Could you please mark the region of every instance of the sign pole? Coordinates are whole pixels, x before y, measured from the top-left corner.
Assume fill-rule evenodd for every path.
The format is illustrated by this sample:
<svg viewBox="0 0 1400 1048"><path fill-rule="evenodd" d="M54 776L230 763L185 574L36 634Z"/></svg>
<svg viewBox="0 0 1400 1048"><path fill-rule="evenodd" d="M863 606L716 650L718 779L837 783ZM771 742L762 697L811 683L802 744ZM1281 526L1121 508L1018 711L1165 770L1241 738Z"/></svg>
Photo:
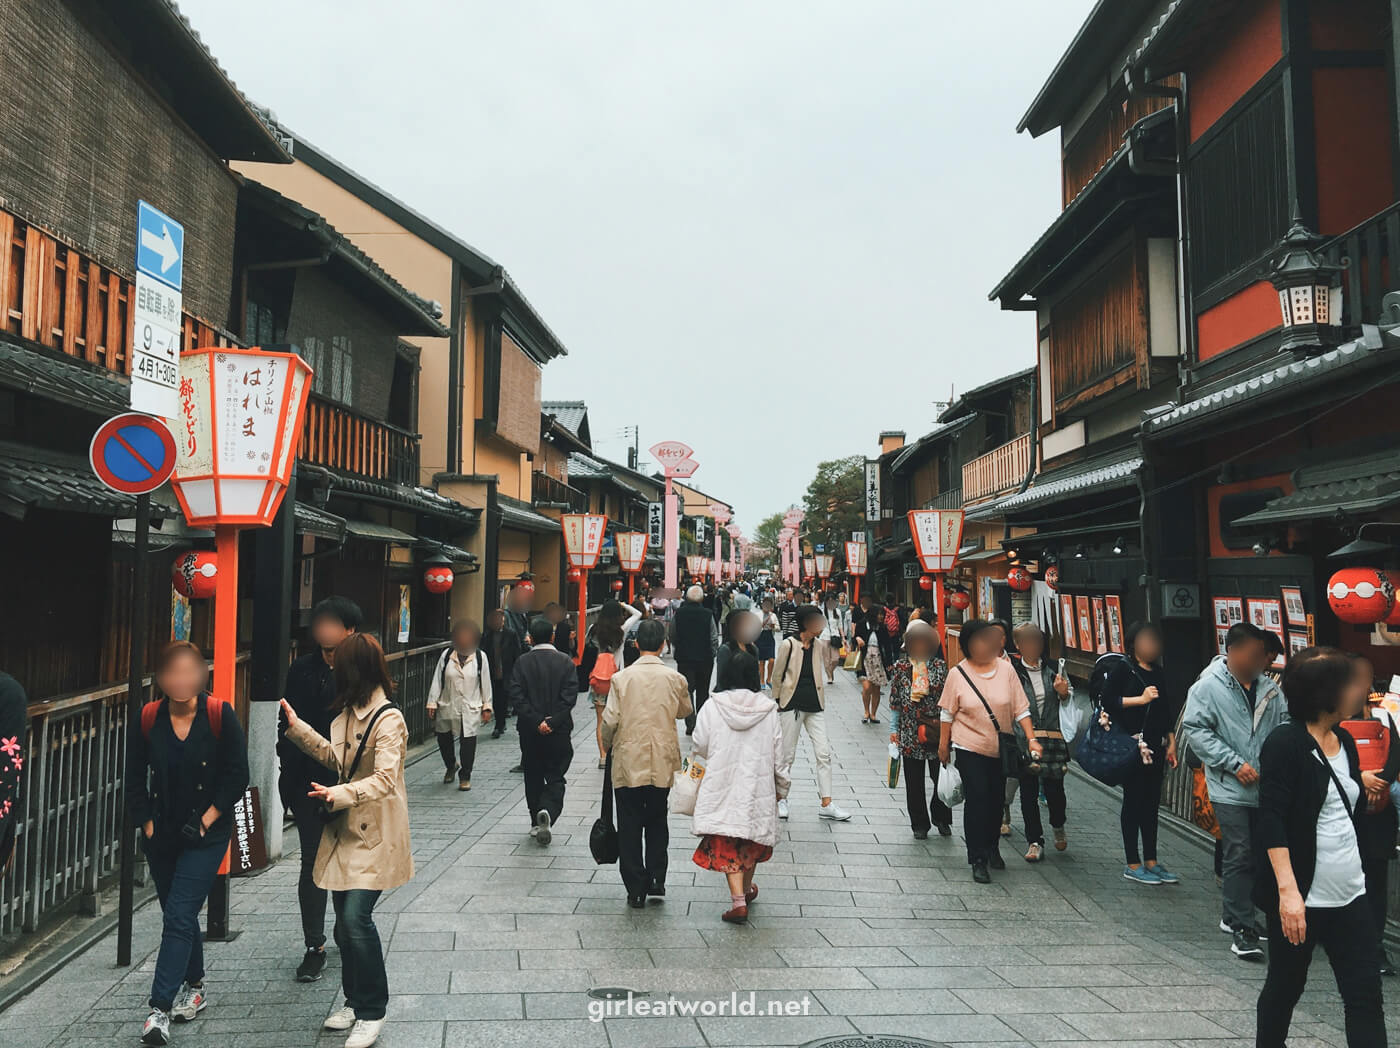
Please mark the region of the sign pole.
<svg viewBox="0 0 1400 1048"><path fill-rule="evenodd" d="M132 563L131 628L126 716L127 731L139 731L145 669L144 660L147 638L148 613L145 571L149 534L150 512L150 494L142 493L136 497L135 533ZM117 948L117 966L126 967L131 965L134 900L135 834L139 828L133 825L128 807L124 802L121 806L119 849L120 873Z"/></svg>
<svg viewBox="0 0 1400 1048"><path fill-rule="evenodd" d="M668 589L678 588L678 557L679 553L677 512L673 492L672 476L668 468L665 477L664 508L665 518L664 528L665 584Z"/></svg>
<svg viewBox="0 0 1400 1048"><path fill-rule="evenodd" d="M575 661L576 665L582 663L586 642L587 585L589 573L587 569L582 569L578 585L579 589L578 645L578 655Z"/></svg>
<svg viewBox="0 0 1400 1048"><path fill-rule="evenodd" d="M214 667L211 696L213 700L225 702L232 710L235 699L237 645L238 550L239 529L228 525L218 525L214 528L219 584L215 597L214 646ZM209 894L206 934L206 941L228 941L233 937L229 931L230 896L229 891L230 856L227 852Z"/></svg>
<svg viewBox="0 0 1400 1048"><path fill-rule="evenodd" d="M634 589L636 578L636 573L630 571L626 573L628 578L627 587L627 599L629 604L633 603L635 594Z"/></svg>
<svg viewBox="0 0 1400 1048"><path fill-rule="evenodd" d="M939 647L946 660L947 654L945 647L946 640L945 635L945 574L941 572L934 575L935 593L935 607L936 623L935 627L939 640Z"/></svg>

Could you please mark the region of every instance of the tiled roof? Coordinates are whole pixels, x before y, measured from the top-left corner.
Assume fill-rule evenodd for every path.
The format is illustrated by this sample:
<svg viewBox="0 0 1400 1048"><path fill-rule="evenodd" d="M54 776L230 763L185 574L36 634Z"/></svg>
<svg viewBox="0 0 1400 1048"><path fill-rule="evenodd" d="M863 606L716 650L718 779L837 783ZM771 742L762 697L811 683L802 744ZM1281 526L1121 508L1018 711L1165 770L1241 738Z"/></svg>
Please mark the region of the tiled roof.
<svg viewBox="0 0 1400 1048"><path fill-rule="evenodd" d="M1233 521L1231 525L1268 524L1328 517L1340 512L1351 514L1367 513L1400 503L1400 451L1390 451L1298 469L1293 476L1296 491L1272 500L1262 509Z"/></svg>
<svg viewBox="0 0 1400 1048"><path fill-rule="evenodd" d="M7 502L21 507L60 511L89 513L116 518L134 516L137 499L109 489L98 480L87 461L80 457L42 451L23 444L0 442L0 503ZM151 516L162 519L178 515L177 509L153 497L151 501Z"/></svg>
<svg viewBox="0 0 1400 1048"><path fill-rule="evenodd" d="M1366 327L1361 338L1330 351L1302 359L1290 359L1284 364L1268 361L1255 373L1246 378L1175 407L1165 407L1144 422L1143 431L1146 436L1155 437L1165 432L1206 418L1221 410L1249 402L1272 399L1302 385L1352 369L1380 363L1379 353L1388 359L1396 355L1395 351L1387 350L1376 329Z"/></svg>
<svg viewBox="0 0 1400 1048"><path fill-rule="evenodd" d="M105 416L129 410L129 381L125 376L0 332L0 386L27 393Z"/></svg>
<svg viewBox="0 0 1400 1048"><path fill-rule="evenodd" d="M473 522L480 516L480 510L473 509L428 488L372 480L326 470L332 479L331 483L332 489L368 495L381 499L398 503L411 510L453 519L462 523Z"/></svg>
<svg viewBox="0 0 1400 1048"><path fill-rule="evenodd" d="M525 503L503 496L498 496L498 503L502 516L502 526L550 534L558 534L561 526L559 521L535 512Z"/></svg>
<svg viewBox="0 0 1400 1048"><path fill-rule="evenodd" d="M553 416L563 427L576 436L581 436L580 430L586 421L587 415L586 403L582 401L545 401L540 405L543 412Z"/></svg>
<svg viewBox="0 0 1400 1048"><path fill-rule="evenodd" d="M897 472L920 452L934 442L949 438L972 422L976 414L970 414L953 422L940 424L911 444L904 446L890 464L890 472Z"/></svg>
<svg viewBox="0 0 1400 1048"><path fill-rule="evenodd" d="M346 519L301 501L297 501L294 505L295 530L299 533L340 541L345 537Z"/></svg>
<svg viewBox="0 0 1400 1048"><path fill-rule="evenodd" d="M457 565L471 565L476 563L478 559L475 554L456 546L420 536L415 546L431 555L441 554Z"/></svg>
<svg viewBox="0 0 1400 1048"><path fill-rule="evenodd" d="M1098 490L1111 490L1132 485L1135 475L1142 465L1142 459L1133 448L1127 448L1048 472L1036 478L1030 488L971 508L967 512L968 519L984 519L1003 515L1008 512L1022 512L1029 508Z"/></svg>
<svg viewBox="0 0 1400 1048"><path fill-rule="evenodd" d="M568 461L568 471L570 480L579 478L588 479L607 479L612 477L612 471L601 462L581 453L570 453Z"/></svg>

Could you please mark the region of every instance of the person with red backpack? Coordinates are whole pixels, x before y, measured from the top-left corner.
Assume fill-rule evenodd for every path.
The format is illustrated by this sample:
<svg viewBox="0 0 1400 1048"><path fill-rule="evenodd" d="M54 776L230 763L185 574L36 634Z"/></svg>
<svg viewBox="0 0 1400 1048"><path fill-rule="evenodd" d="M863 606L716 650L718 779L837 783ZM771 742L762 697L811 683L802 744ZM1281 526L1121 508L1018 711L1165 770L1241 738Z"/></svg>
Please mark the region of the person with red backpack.
<svg viewBox="0 0 1400 1048"><path fill-rule="evenodd" d="M205 691L209 671L201 651L189 641L168 644L155 663L155 683L165 698L144 705L137 730L128 730L125 799L134 822L141 827L143 848L162 910L163 929L141 1041L149 1045L169 1044L171 1021L191 1021L209 1002L202 982L205 975L199 916L227 850L231 834L233 807L248 787L249 771L245 738L237 716Z"/></svg>

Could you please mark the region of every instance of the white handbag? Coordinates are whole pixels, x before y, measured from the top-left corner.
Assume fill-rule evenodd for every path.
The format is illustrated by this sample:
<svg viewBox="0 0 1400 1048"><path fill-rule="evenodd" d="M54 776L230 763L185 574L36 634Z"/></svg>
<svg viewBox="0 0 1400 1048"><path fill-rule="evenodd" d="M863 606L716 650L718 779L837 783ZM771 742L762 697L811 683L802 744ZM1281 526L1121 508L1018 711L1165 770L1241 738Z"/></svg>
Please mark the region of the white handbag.
<svg viewBox="0 0 1400 1048"><path fill-rule="evenodd" d="M938 799L950 808L954 807L962 803L964 799L964 789L961 776L954 764L950 763L939 767L937 790Z"/></svg>
<svg viewBox="0 0 1400 1048"><path fill-rule="evenodd" d="M681 770L675 774L668 801L668 809L671 814L693 815L700 785L705 773L705 764L700 758L691 758L683 761Z"/></svg>

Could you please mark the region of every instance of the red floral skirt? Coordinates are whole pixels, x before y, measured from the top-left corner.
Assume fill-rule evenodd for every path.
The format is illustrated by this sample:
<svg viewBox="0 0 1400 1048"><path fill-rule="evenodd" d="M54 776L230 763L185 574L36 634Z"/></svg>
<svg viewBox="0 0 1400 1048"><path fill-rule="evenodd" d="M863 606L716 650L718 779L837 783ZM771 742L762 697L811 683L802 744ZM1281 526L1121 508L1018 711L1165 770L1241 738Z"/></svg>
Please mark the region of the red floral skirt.
<svg viewBox="0 0 1400 1048"><path fill-rule="evenodd" d="M724 873L738 873L753 870L757 864L768 861L772 857L773 847L744 839L718 835L703 835L692 858L694 863L702 868Z"/></svg>

